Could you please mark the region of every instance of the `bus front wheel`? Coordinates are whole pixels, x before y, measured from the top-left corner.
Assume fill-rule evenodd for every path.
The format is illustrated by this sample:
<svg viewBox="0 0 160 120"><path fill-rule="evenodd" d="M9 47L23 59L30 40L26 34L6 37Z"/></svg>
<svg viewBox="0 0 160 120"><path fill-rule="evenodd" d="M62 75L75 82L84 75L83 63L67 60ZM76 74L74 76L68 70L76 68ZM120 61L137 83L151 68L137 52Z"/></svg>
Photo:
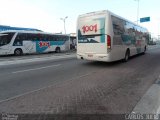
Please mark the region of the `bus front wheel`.
<svg viewBox="0 0 160 120"><path fill-rule="evenodd" d="M18 48L16 50L15 48L14 55L19 56L23 54L23 53L22 49Z"/></svg>

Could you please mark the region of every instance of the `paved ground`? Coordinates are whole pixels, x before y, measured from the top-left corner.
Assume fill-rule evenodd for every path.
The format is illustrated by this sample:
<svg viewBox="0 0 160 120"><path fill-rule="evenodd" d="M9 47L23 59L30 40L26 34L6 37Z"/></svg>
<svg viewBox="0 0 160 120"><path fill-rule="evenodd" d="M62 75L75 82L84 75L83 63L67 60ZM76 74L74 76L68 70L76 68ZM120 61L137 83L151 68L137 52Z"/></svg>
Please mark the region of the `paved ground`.
<svg viewBox="0 0 160 120"><path fill-rule="evenodd" d="M128 66L129 63L122 64L119 66L124 66L119 68L117 67L106 72L105 68L100 70L101 71L92 72L76 78L68 80L62 84L58 84L49 86L44 89L40 89L31 93L24 95L11 99L9 99L0 103L0 112L14 113L18 113L43 114L77 114L81 115L86 114L93 114L91 115L98 114L124 114L132 112L133 108L133 104L135 106L142 97L136 97L138 93L138 95L144 95L146 90L151 86L149 85L156 81L156 76L158 76L160 69L159 65L157 67L158 61L154 58L156 58L153 54L149 53L151 54L144 56L146 59L149 55L151 58L146 60L145 62L141 61L141 64L135 62L138 60L131 60L133 65ZM110 76L114 72L115 76L111 78ZM159 57L159 53L156 53L156 56ZM141 57L134 59L143 59ZM138 66L140 65L145 66L145 67ZM145 85L147 87L141 87ZM151 74L148 72L152 71ZM121 78L118 77L121 75ZM101 64L104 65L106 64Z"/></svg>

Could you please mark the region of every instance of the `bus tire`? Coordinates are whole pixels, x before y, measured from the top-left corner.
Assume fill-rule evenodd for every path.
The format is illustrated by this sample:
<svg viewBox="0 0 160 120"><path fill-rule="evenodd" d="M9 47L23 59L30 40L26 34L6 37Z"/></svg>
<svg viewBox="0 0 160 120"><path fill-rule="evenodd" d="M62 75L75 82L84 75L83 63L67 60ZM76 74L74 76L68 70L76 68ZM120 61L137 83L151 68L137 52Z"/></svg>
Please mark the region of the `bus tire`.
<svg viewBox="0 0 160 120"><path fill-rule="evenodd" d="M14 55L18 56L23 55L23 52L21 48L17 48L16 50L15 48Z"/></svg>
<svg viewBox="0 0 160 120"><path fill-rule="evenodd" d="M123 60L125 61L123 62L127 62L128 61L130 56L130 52L128 48L125 54L125 56Z"/></svg>
<svg viewBox="0 0 160 120"><path fill-rule="evenodd" d="M61 51L60 47L56 47L55 51L56 53L60 53Z"/></svg>

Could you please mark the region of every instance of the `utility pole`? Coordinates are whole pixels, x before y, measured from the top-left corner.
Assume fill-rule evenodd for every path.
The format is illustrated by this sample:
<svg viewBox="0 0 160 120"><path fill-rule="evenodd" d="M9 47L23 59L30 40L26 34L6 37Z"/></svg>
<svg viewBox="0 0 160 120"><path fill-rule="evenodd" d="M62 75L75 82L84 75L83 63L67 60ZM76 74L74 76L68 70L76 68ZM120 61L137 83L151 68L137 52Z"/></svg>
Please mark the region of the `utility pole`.
<svg viewBox="0 0 160 120"><path fill-rule="evenodd" d="M139 1L141 0L134 0L138 2L137 11L137 23L138 25L139 17Z"/></svg>
<svg viewBox="0 0 160 120"><path fill-rule="evenodd" d="M65 22L68 17L67 15L65 18L60 18L60 20L62 20L64 24L64 33L66 34Z"/></svg>

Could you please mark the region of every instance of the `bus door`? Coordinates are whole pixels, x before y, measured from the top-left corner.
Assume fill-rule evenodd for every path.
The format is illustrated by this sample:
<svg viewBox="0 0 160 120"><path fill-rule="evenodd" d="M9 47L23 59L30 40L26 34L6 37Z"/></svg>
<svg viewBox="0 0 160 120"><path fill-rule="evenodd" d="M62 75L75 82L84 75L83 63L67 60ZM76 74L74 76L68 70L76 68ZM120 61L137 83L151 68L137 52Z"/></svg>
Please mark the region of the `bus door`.
<svg viewBox="0 0 160 120"><path fill-rule="evenodd" d="M31 41L23 41L23 45L26 53L35 53L36 51L36 47L35 42Z"/></svg>

